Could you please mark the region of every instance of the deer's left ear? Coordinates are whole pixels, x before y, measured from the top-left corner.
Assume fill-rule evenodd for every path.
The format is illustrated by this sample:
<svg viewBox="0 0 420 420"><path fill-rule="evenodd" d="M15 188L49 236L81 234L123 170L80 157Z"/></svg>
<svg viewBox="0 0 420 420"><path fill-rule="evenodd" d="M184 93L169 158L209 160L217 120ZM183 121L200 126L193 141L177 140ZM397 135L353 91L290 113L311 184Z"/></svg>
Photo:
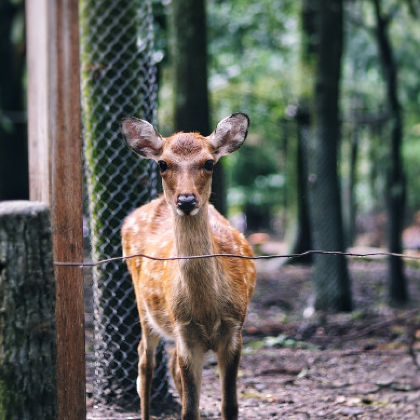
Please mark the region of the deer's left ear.
<svg viewBox="0 0 420 420"><path fill-rule="evenodd" d="M217 158L231 153L241 147L246 138L248 132L248 128L250 124L250 120L247 114L243 113L235 113L220 121L217 125L215 130L208 138L215 154Z"/></svg>

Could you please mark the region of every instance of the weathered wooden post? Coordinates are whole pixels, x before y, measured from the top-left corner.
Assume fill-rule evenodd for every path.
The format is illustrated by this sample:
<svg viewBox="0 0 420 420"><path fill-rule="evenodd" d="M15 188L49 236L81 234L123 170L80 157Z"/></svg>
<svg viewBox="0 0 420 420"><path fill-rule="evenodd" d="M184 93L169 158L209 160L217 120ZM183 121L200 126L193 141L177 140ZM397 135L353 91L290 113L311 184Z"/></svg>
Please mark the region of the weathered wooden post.
<svg viewBox="0 0 420 420"><path fill-rule="evenodd" d="M28 85L29 169L30 199L48 204L51 214L54 259L59 262L83 262L82 210L82 149L80 103L78 0L32 0L25 2L26 15ZM82 269L78 267L55 266L56 290L57 373L57 391L58 419L63 420L86 420L86 415L83 276Z"/></svg>
<svg viewBox="0 0 420 420"><path fill-rule="evenodd" d="M55 306L55 284L52 251L50 215L47 205L38 202L13 201L0 203L0 420L57 420L56 353Z"/></svg>

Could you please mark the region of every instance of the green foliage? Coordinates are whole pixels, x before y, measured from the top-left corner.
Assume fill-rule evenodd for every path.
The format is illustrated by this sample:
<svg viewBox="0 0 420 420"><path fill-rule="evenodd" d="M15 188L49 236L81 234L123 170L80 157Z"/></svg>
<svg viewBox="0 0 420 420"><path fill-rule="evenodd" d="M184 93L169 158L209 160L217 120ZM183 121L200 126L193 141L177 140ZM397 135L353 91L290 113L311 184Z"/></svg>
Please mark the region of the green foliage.
<svg viewBox="0 0 420 420"><path fill-rule="evenodd" d="M252 116L252 132L256 132L265 138L267 134L273 135L273 126L284 117L284 112L293 90L291 80L297 64L295 52L298 46L297 37L296 2L285 0L246 1L242 0L236 0L228 2L217 2L213 1L208 3L209 51L211 59L210 86L213 97L214 120L218 120L228 112L240 108Z"/></svg>
<svg viewBox="0 0 420 420"><path fill-rule="evenodd" d="M420 132L417 131L420 129L420 123L413 126L412 127L411 133L408 133L408 138L403 149L403 156L405 163L407 182L407 204L410 217L417 210L420 208L420 199L419 195L420 187L420 166L419 162L420 158Z"/></svg>
<svg viewBox="0 0 420 420"><path fill-rule="evenodd" d="M271 212L284 211L289 193L283 185L293 185L293 175L291 171L292 147L297 138L291 123L284 122L289 109L296 105L308 78L300 67L301 39L300 15L302 3L291 0L207 0L209 54L210 58L209 81L213 125L221 118L234 111L247 112L251 118L251 128L247 144L240 152L225 159L229 185L228 200L235 210L243 210L249 202L257 206L268 206ZM341 90L341 115L343 122L340 163L343 186L348 184L350 143L355 129L359 131L359 151L356 172L356 196L360 211L367 212L384 207L384 165L388 159L390 127L386 120L387 111L386 90L374 31L375 21L372 2L347 2L345 12L345 44ZM419 17L412 13L407 2L384 0L382 6L391 19L390 29L393 46L399 68L400 98L403 108L405 127L403 158L407 177L407 201L409 216L420 208L419 144L420 86L420 62L417 57L420 44ZM171 113L167 104L171 103L167 71L161 84L160 119L168 127ZM161 7L169 1L154 0Z"/></svg>
<svg viewBox="0 0 420 420"><path fill-rule="evenodd" d="M244 346L243 354L255 354L258 349L267 348L290 348L299 349L316 350L318 347L315 345L298 340L287 336L283 334L276 336L268 336L260 340L251 341Z"/></svg>
<svg viewBox="0 0 420 420"><path fill-rule="evenodd" d="M250 206L257 208L261 206L268 207L272 210L278 205L279 197L279 192L284 195L284 176L280 174L276 157L269 148L262 148L249 142L252 144L245 144L241 149L240 153L231 156L226 167L230 176L229 183L232 187L229 196L230 205L237 209L243 209Z"/></svg>
<svg viewBox="0 0 420 420"><path fill-rule="evenodd" d="M247 112L251 118L250 134L246 144L238 154L229 157L226 164L230 187L228 198L230 205L234 207L234 211L253 207L254 211L261 207L260 218L265 217L267 208L271 214L275 212L284 196L286 147L284 135L285 126L284 119L286 109L293 95L293 81L297 63L297 35L296 2L284 0L245 1L237 0L229 2L220 2L212 1L208 3L208 16L211 65L209 82L212 98L213 120L217 120L234 111Z"/></svg>

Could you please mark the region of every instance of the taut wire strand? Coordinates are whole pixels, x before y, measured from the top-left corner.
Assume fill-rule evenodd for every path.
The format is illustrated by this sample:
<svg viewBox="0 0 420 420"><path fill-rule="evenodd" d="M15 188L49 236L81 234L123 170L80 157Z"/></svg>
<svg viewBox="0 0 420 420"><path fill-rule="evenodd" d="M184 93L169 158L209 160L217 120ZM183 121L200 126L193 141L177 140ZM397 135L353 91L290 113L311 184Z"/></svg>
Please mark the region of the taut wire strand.
<svg viewBox="0 0 420 420"><path fill-rule="evenodd" d="M115 257L102 260L95 262L54 262L54 265L59 266L93 267L109 263L109 262L123 260L140 257L158 261L163 261L186 260L222 257L256 260L265 259L288 258L299 258L304 256L317 254L324 255L339 255L357 258L380 257L380 258L393 257L416 260L420 260L420 256L388 252L381 252L359 253L335 251L313 250L309 250L302 253L288 254L263 255L259 256L246 256L238 254L213 254L189 256L167 257L155 257L143 254L135 254L127 256Z"/></svg>

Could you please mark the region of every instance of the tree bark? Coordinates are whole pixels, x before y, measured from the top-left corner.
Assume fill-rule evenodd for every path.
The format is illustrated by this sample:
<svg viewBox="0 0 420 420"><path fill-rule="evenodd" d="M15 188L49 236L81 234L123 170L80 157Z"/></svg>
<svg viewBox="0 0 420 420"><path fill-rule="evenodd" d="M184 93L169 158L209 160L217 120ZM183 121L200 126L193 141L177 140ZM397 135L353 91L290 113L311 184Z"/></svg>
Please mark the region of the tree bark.
<svg viewBox="0 0 420 420"><path fill-rule="evenodd" d="M57 420L56 353L55 300L55 283L52 250L50 215L47 205L35 202L11 201L0 203L0 420Z"/></svg>
<svg viewBox="0 0 420 420"><path fill-rule="evenodd" d="M386 196L388 219L388 246L390 252L401 254L403 250L402 243L402 236L405 208L405 194L406 182L401 154L403 135L402 111L398 96L398 81L397 76L398 68L394 58L392 47L388 31L389 19L384 17L381 8L381 0L374 0L374 5L376 20L376 32L383 72L387 87L387 95L391 118L391 139L389 161L389 165L387 169L387 181ZM396 304L402 304L408 301L407 287L402 258L391 256L389 260L389 300Z"/></svg>
<svg viewBox="0 0 420 420"><path fill-rule="evenodd" d="M209 135L212 130L209 120L209 99L207 81L208 77L207 30L205 4L205 0L177 0L172 3L171 23L172 39L172 54L174 77L174 131L198 132L205 136ZM213 190L211 201L222 214L226 214L226 196L223 171L223 161L219 161L215 168L213 178Z"/></svg>
<svg viewBox="0 0 420 420"><path fill-rule="evenodd" d="M332 2L318 2L317 11L317 57L315 81L315 100L313 112L313 133L310 139L309 154L309 182L311 219L313 230L313 239L315 248L328 251L344 251L344 232L342 220L340 189L337 165L338 149L340 135L339 120L339 90L341 71L341 60L343 44L343 4L341 0ZM341 256L316 255L315 260L314 282L316 297L315 308L319 310L332 311L348 311L352 309L352 300L350 282L345 258Z"/></svg>
<svg viewBox="0 0 420 420"><path fill-rule="evenodd" d="M348 215L347 238L346 242L348 246L352 246L354 242L356 234L356 226L357 206L355 192L357 181L357 166L359 143L359 129L357 119L357 110L356 106L357 100L352 100L354 107L352 111L354 118L354 123L352 129L350 144L350 171L349 175L348 198Z"/></svg>
<svg viewBox="0 0 420 420"><path fill-rule="evenodd" d="M289 145L288 151L290 155L288 159L290 179L288 195L288 230L294 232L291 241L291 253L298 254L313 249L311 227L309 213L308 180L308 143L311 121L311 110L313 106L311 95L313 88L313 84L316 47L316 11L314 7L314 0L303 0L300 18L301 31L300 54L300 90L299 105L296 111L295 118L297 125L297 143ZM309 263L313 261L312 254L302 258L292 259L292 262Z"/></svg>
<svg viewBox="0 0 420 420"><path fill-rule="evenodd" d="M295 117L297 125L297 140L295 144L289 144L288 149L289 180L288 187L288 201L286 207L288 211L287 228L287 236L291 243L290 252L293 254L299 254L309 250L313 249L309 210L308 185L307 181L308 177L308 158L307 154L308 144L308 138L310 131L310 118L308 106L301 104L298 108ZM311 254L304 257L293 258L287 263L313 263L313 258Z"/></svg>

